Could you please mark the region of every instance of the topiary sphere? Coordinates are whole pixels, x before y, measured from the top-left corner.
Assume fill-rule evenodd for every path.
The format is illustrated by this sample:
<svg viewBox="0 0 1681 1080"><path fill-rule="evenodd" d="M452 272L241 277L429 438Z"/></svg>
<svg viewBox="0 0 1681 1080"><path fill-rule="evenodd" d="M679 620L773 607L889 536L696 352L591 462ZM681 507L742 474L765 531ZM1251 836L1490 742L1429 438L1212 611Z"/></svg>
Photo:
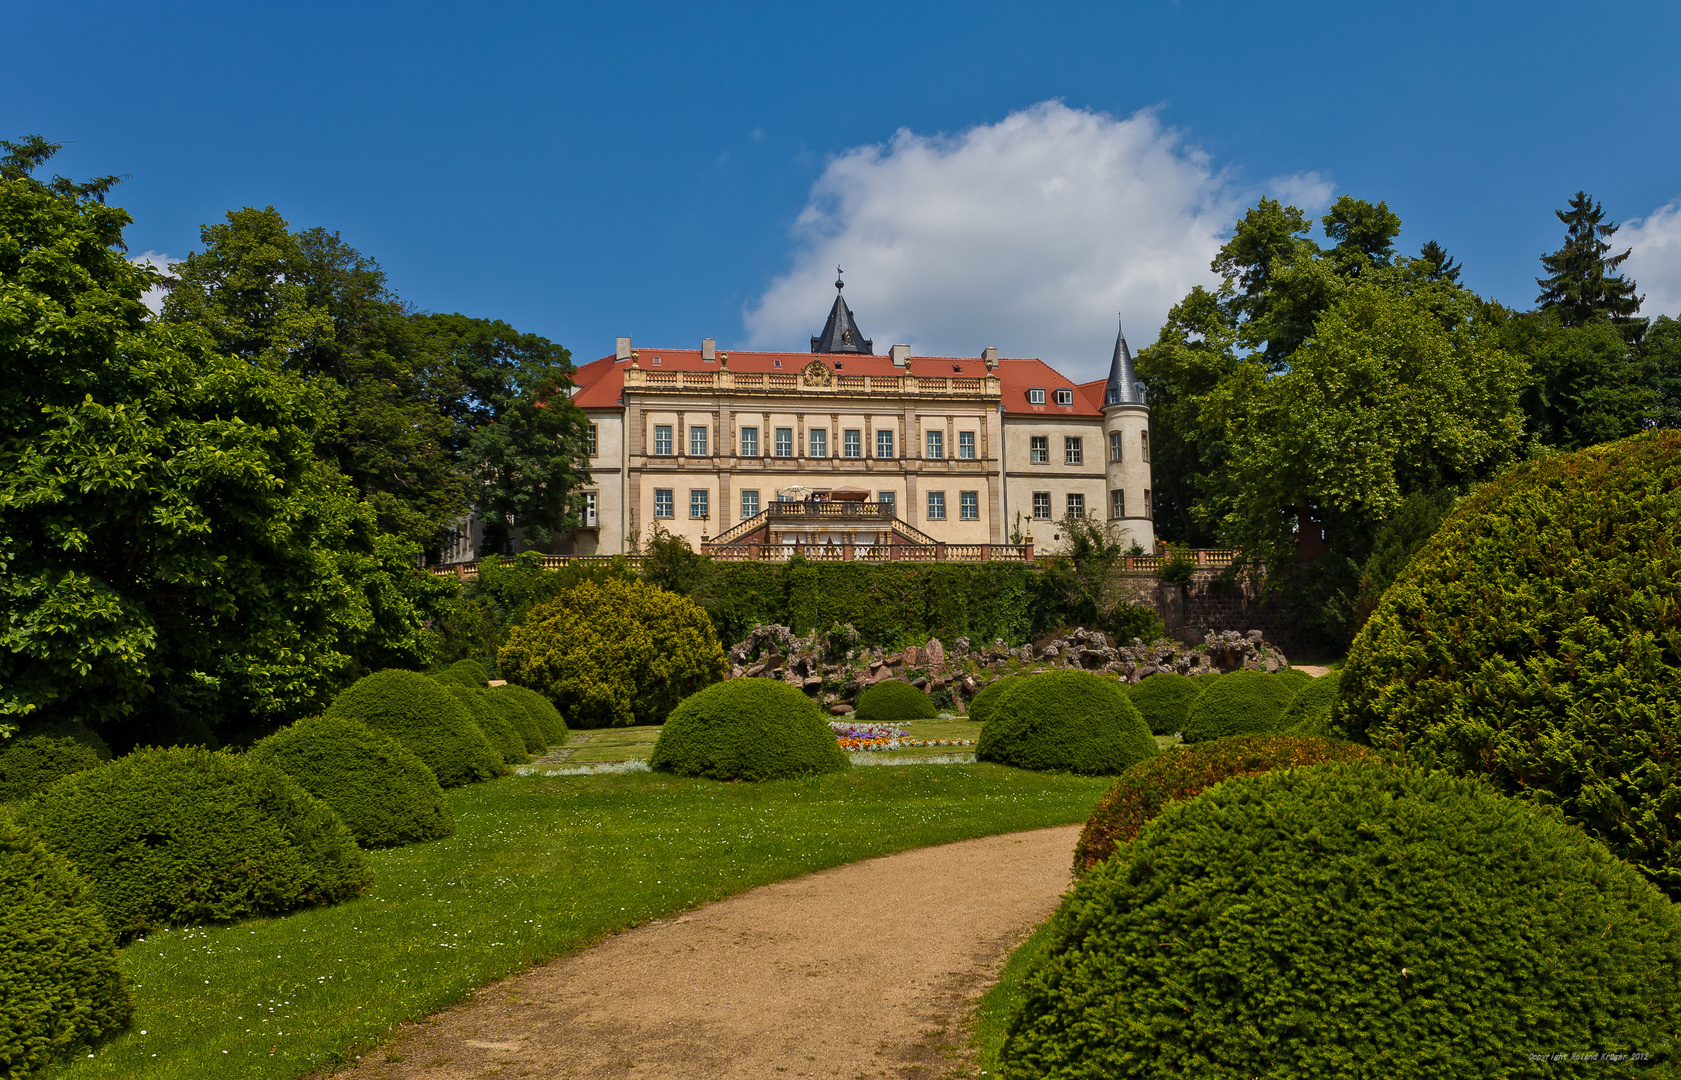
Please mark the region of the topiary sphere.
<svg viewBox="0 0 1681 1080"><path fill-rule="evenodd" d="M860 693L855 702L855 720L872 723L900 723L921 719L931 719L937 717L937 711L929 695L906 682L895 678L872 684Z"/></svg>
<svg viewBox="0 0 1681 1080"><path fill-rule="evenodd" d="M39 736L19 741L15 739L0 743L0 803L24 798L43 790L59 778L99 765L101 760L94 748L73 738L57 738Z"/></svg>
<svg viewBox="0 0 1681 1080"><path fill-rule="evenodd" d="M1008 687L1025 676L1005 676L980 689L970 702L968 716L971 720L985 723L992 715L997 701Z"/></svg>
<svg viewBox="0 0 1681 1080"><path fill-rule="evenodd" d="M1274 672L1275 677L1285 680L1292 686L1293 691L1297 692L1313 681L1314 677L1301 669L1286 667Z"/></svg>
<svg viewBox="0 0 1681 1080"><path fill-rule="evenodd" d="M25 740L38 737L55 738L69 738L93 750L100 761L112 760L112 750L102 736L79 720L60 718L44 719L33 713L20 718L14 717L14 722L18 722L19 731L13 736L14 740Z"/></svg>
<svg viewBox="0 0 1681 1080"><path fill-rule="evenodd" d="M509 681L532 688L555 703L572 727L598 727L661 723L680 700L721 678L726 667L725 656L706 612L688 598L640 580L615 578L599 581L581 581L552 600L534 606L513 630L498 656L498 666Z"/></svg>
<svg viewBox="0 0 1681 1080"><path fill-rule="evenodd" d="M1199 685L1205 688L1214 681L1222 677L1222 673L1217 671L1206 671L1193 676L1187 676Z"/></svg>
<svg viewBox="0 0 1681 1080"><path fill-rule="evenodd" d="M87 898L84 884L66 860L0 814L0 1076L25 1078L80 1047L94 1044L127 1024L132 1012L132 999L119 970L116 943L97 909Z"/></svg>
<svg viewBox="0 0 1681 1080"><path fill-rule="evenodd" d="M470 658L457 661L446 669L451 676L460 680L463 684L480 688L489 687L489 673L479 661Z"/></svg>
<svg viewBox="0 0 1681 1080"><path fill-rule="evenodd" d="M1158 735L1170 735L1184 730L1187 713L1192 703L1203 693L1205 685L1191 677L1159 671L1126 688L1129 697L1148 725L1152 733Z"/></svg>
<svg viewBox="0 0 1681 1080"><path fill-rule="evenodd" d="M1331 711L1337 696L1340 683L1340 672L1333 671L1313 680L1300 690L1280 718L1279 729L1290 733L1313 735L1335 735L1330 726Z"/></svg>
<svg viewBox="0 0 1681 1080"><path fill-rule="evenodd" d="M657 771L722 780L760 781L836 771L848 768L851 764L815 705L802 692L774 679L740 678L717 684L688 697L674 709L661 730L648 764Z"/></svg>
<svg viewBox="0 0 1681 1080"><path fill-rule="evenodd" d="M1583 1075L1570 1052L1643 1052L1665 1062L1681 1017L1681 913L1653 886L1599 843L1546 811L1509 798L1478 781L1367 764L1339 763L1230 780L1168 809L1074 887L1054 921L1046 952L1027 978L1025 995L999 1056L1003 1077L1111 1078L1174 1077L1486 1077ZM1562 1051L1564 1063L1537 1062L1531 1055Z"/></svg>
<svg viewBox="0 0 1681 1080"><path fill-rule="evenodd" d="M550 746L565 746L569 733L563 718L552 702L542 695L523 686L509 684L502 689L516 697L537 723L546 743Z"/></svg>
<svg viewBox="0 0 1681 1080"><path fill-rule="evenodd" d="M523 747L529 754L540 755L547 751L549 744L538 722L514 688L504 685L490 688L482 692L485 703L515 730L523 741Z"/></svg>
<svg viewBox="0 0 1681 1080"><path fill-rule="evenodd" d="M1279 722L1296 693L1290 681L1259 671L1235 671L1223 675L1208 684L1188 710L1182 733L1184 743L1202 742L1236 735L1272 733L1279 730Z"/></svg>
<svg viewBox="0 0 1681 1080"><path fill-rule="evenodd" d="M1681 431L1659 430L1619 442L1521 464L1463 499L1390 586L1350 649L1332 722L1375 746L1398 749L1422 766L1484 776L1500 789L1555 806L1681 898L1681 816L1676 813L1672 746L1681 745Z"/></svg>
<svg viewBox="0 0 1681 1080"><path fill-rule="evenodd" d="M126 941L152 928L273 915L359 896L371 879L365 859L347 827L331 809L277 769L242 756L194 747L143 750L59 781L20 810L16 820L69 860L89 884L89 894L120 941Z"/></svg>
<svg viewBox="0 0 1681 1080"><path fill-rule="evenodd" d="M471 715L475 724L506 765L523 764L528 762L524 739L500 711L492 708L486 698L487 691L453 682L441 683Z"/></svg>
<svg viewBox="0 0 1681 1080"><path fill-rule="evenodd" d="M1137 764L1123 772L1094 808L1075 848L1074 871L1077 876L1108 859L1120 845L1129 841L1168 804L1195 796L1207 788L1230 778L1334 761L1377 760L1370 749L1338 739L1289 735L1232 737L1189 746L1180 746Z"/></svg>
<svg viewBox="0 0 1681 1080"><path fill-rule="evenodd" d="M1158 752L1150 730L1117 681L1090 672L1070 670L1042 673L1023 680L1003 693L977 741L977 759L1037 770L1056 770L1092 775L1115 774Z"/></svg>
<svg viewBox="0 0 1681 1080"><path fill-rule="evenodd" d="M504 773L501 756L488 742L467 711L444 686L417 672L390 669L366 676L340 694L329 707L326 714L357 720L398 740L431 768L439 783L446 788L489 779Z"/></svg>
<svg viewBox="0 0 1681 1080"><path fill-rule="evenodd" d="M308 792L334 809L363 848L389 847L449 836L455 831L453 816L443 791L430 769L415 755L392 738L344 716L322 716L301 720L256 743L250 757L288 774Z"/></svg>

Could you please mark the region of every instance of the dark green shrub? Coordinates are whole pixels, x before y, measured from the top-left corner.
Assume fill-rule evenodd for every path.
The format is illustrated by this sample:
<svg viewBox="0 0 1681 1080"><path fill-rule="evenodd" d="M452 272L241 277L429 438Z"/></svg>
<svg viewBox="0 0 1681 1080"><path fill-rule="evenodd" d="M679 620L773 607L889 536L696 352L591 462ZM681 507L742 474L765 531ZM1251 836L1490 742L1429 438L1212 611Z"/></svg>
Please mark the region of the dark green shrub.
<svg viewBox="0 0 1681 1080"><path fill-rule="evenodd" d="M97 766L101 760L93 748L72 738L55 738L39 736L20 741L14 738L0 743L0 803L20 799L44 789L59 778Z"/></svg>
<svg viewBox="0 0 1681 1080"><path fill-rule="evenodd" d="M1625 441L1521 464L1463 499L1387 590L1350 650L1332 722L1375 745L1402 751L1422 766L1484 776L1501 790L1555 806L1681 898L1681 827L1672 747L1681 745L1681 431L1658 430Z"/></svg>
<svg viewBox="0 0 1681 1080"><path fill-rule="evenodd" d="M491 707L485 690L449 682L441 683L468 712L479 729L505 765L525 764L529 761L522 736L500 712Z"/></svg>
<svg viewBox="0 0 1681 1080"><path fill-rule="evenodd" d="M1280 719L1279 729L1295 734L1318 735L1335 735L1330 726L1331 709L1337 697L1340 681L1340 671L1333 671L1311 681L1296 694Z"/></svg>
<svg viewBox="0 0 1681 1080"><path fill-rule="evenodd" d="M1236 735L1273 733L1279 729L1279 721L1296 693L1291 682L1270 674L1254 671L1234 671L1221 676L1208 684L1188 710L1182 734L1185 743L1203 742Z"/></svg>
<svg viewBox="0 0 1681 1080"><path fill-rule="evenodd" d="M38 737L55 738L70 738L92 749L101 761L111 760L113 756L112 750L101 735L80 721L60 718L54 719L41 719L32 714L13 721L21 720L18 732L13 736L14 740L25 740Z"/></svg>
<svg viewBox="0 0 1681 1080"><path fill-rule="evenodd" d="M1221 677L1222 673L1215 671L1209 671L1193 676L1188 676L1197 684L1205 688L1214 681Z"/></svg>
<svg viewBox="0 0 1681 1080"><path fill-rule="evenodd" d="M900 723L920 719L932 719L938 714L931 698L921 690L899 679L889 679L872 685L859 694L855 703L855 716L858 721L873 723Z"/></svg>
<svg viewBox="0 0 1681 1080"><path fill-rule="evenodd" d="M470 659L463 659L454 663L446 670L453 676L469 686L481 688L489 687L489 675L483 665L476 660Z"/></svg>
<svg viewBox="0 0 1681 1080"><path fill-rule="evenodd" d="M569 734L567 727L561 715L552 702L542 695L523 686L508 684L504 689L517 697L537 723L546 743L550 746L562 746L566 744Z"/></svg>
<svg viewBox="0 0 1681 1080"><path fill-rule="evenodd" d="M1306 672L1296 668L1283 668L1275 673L1275 677L1282 679L1290 684L1294 692L1298 692L1315 678Z"/></svg>
<svg viewBox="0 0 1681 1080"><path fill-rule="evenodd" d="M1025 676L1005 676L979 690L970 703L968 715L969 719L983 723L991 717L997 701L1009 686Z"/></svg>
<svg viewBox="0 0 1681 1080"><path fill-rule="evenodd" d="M363 848L396 846L453 835L454 818L442 790L431 770L415 755L392 738L343 715L303 719L260 741L251 751L251 758L286 773L308 792L334 809Z"/></svg>
<svg viewBox="0 0 1681 1080"><path fill-rule="evenodd" d="M488 779L503 774L502 762L468 712L444 686L417 672L389 669L365 677L338 695L326 713L357 720L398 740L430 767L440 784L446 788Z"/></svg>
<svg viewBox="0 0 1681 1080"><path fill-rule="evenodd" d="M1192 704L1203 691L1204 685L1193 678L1166 672L1158 672L1127 688L1128 695L1154 735L1170 735L1184 730L1187 712Z"/></svg>
<svg viewBox="0 0 1681 1080"><path fill-rule="evenodd" d="M548 750L549 743L537 720L529 710L515 688L504 685L490 688L483 693L486 704L514 729L522 739L524 750L531 754L540 755Z"/></svg>
<svg viewBox="0 0 1681 1080"><path fill-rule="evenodd" d="M333 903L359 895L371 881L365 859L346 826L331 809L277 769L240 756L197 748L145 749L62 780L20 809L16 820L68 858L89 884L89 894L118 938L125 941L155 927L225 921Z"/></svg>
<svg viewBox="0 0 1681 1080"><path fill-rule="evenodd" d="M1158 752L1150 730L1117 681L1086 671L1052 671L1025 678L1002 693L977 742L977 758L1034 770L1056 770L1093 775L1117 773Z"/></svg>
<svg viewBox="0 0 1681 1080"><path fill-rule="evenodd" d="M1370 749L1341 740L1290 735L1232 737L1194 745L1181 746L1139 763L1124 771L1095 807L1075 848L1074 869L1076 876L1107 860L1119 845L1130 841L1169 804L1189 798L1226 779L1333 761L1375 760L1376 756Z"/></svg>
<svg viewBox="0 0 1681 1080"><path fill-rule="evenodd" d="M742 678L716 684L687 698L674 709L663 726L650 758L650 767L657 771L722 780L763 780L837 771L851 765L817 708L802 692L774 679Z"/></svg>
<svg viewBox="0 0 1681 1080"><path fill-rule="evenodd" d="M1599 843L1548 812L1518 802L1477 781L1366 764L1339 763L1230 780L1165 811L1077 884L1059 912L1000 1055L1003 1077L1335 1077L1339 1078L1581 1076L1586 1070L1571 1052L1650 1053L1653 1060L1603 1070L1603 1075L1668 1074L1681 1013L1681 914L1653 886Z"/></svg>
<svg viewBox="0 0 1681 1080"><path fill-rule="evenodd" d="M87 898L84 884L62 856L52 852L35 837L0 815L0 1075L15 1079L29 1076L80 1047L91 1045L125 1025L132 1014L132 1001L119 969L115 941L97 909Z"/></svg>

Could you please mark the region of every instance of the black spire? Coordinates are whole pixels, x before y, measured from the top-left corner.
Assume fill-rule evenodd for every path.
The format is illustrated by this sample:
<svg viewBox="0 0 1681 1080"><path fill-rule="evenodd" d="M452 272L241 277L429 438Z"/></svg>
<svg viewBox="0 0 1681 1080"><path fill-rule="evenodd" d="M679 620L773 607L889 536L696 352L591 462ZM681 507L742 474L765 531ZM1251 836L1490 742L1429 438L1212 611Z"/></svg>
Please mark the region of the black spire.
<svg viewBox="0 0 1681 1080"><path fill-rule="evenodd" d="M1144 404L1144 394L1135 372L1130 352L1122 328L1118 334L1106 386L1104 402L1105 407L1124 404Z"/></svg>
<svg viewBox="0 0 1681 1080"><path fill-rule="evenodd" d="M840 292L845 287L839 276L841 272L837 266L837 295L821 335L811 338L811 352L816 353L831 353L873 355L873 341L862 337L852 314Z"/></svg>

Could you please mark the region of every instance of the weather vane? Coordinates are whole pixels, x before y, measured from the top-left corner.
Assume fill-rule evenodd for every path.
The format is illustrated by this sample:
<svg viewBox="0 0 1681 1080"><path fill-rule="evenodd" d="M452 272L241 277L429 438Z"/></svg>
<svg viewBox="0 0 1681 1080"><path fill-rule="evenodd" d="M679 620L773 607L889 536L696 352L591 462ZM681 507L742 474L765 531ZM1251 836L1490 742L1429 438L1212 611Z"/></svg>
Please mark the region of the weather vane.
<svg viewBox="0 0 1681 1080"><path fill-rule="evenodd" d="M841 268L837 265L837 280L835 284L837 289L840 290L844 288L844 284L842 278L843 272Z"/></svg>

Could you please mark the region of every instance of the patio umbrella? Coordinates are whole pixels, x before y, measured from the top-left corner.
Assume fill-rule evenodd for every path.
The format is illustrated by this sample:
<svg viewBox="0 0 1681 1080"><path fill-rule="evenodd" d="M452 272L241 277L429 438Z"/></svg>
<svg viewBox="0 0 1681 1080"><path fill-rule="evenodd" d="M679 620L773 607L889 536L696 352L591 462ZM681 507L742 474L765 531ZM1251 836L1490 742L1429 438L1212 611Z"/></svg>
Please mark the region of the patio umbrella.
<svg viewBox="0 0 1681 1080"><path fill-rule="evenodd" d="M777 495L782 497L794 499L802 499L814 493L815 490L798 484L778 489Z"/></svg>

